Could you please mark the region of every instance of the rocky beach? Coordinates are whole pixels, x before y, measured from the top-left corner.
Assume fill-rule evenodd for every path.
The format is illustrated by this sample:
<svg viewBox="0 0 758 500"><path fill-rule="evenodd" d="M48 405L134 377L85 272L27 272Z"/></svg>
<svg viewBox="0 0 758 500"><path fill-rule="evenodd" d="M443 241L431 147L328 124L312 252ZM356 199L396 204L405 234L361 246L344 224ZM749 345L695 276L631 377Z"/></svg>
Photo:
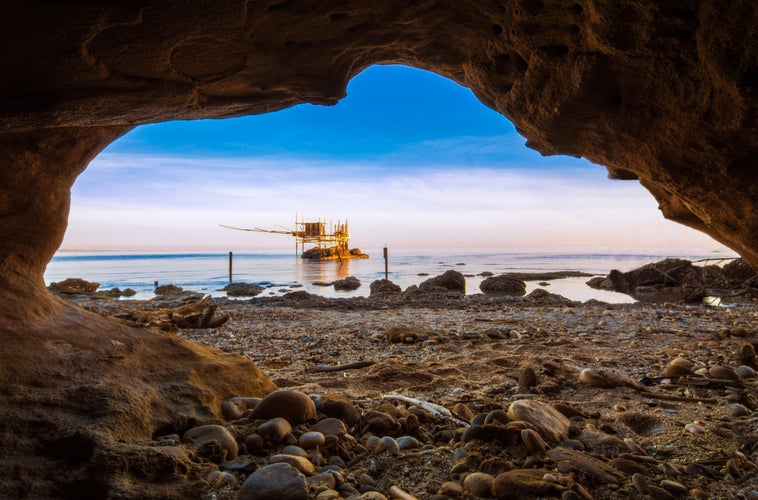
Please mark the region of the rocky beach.
<svg viewBox="0 0 758 500"><path fill-rule="evenodd" d="M319 297L302 291L247 300L206 299L200 315L222 325L212 328L174 327L170 311L196 303L197 297L160 296L148 301L128 301L83 294L73 300L81 307L134 324L157 324L175 335L253 359L279 389L261 399L243 393L221 403L216 412L224 418L189 422L177 432L155 436L149 445L164 455L166 473L152 478L203 499L317 498L418 499L473 498L655 498L758 498L758 307L749 293L722 307L676 302L608 304L597 301L575 302L539 289L525 296L497 294L464 295L455 290L455 276L448 273L403 293L380 281L372 285L372 296L341 299Z"/></svg>

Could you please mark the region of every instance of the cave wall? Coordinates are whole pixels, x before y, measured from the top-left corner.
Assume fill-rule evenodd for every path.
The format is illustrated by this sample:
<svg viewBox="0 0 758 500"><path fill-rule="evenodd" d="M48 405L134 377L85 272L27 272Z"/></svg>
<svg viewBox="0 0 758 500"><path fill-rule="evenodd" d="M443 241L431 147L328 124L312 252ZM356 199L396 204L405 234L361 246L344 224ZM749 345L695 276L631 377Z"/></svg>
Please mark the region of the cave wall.
<svg viewBox="0 0 758 500"><path fill-rule="evenodd" d="M174 2L18 2L3 7L0 61L0 146L0 300L24 299L30 315L54 308L43 289L42 275L65 230L70 186L96 153L137 124L167 120L235 116L268 112L305 102L328 105L343 98L348 80L370 64L404 64L433 71L471 88L482 102L507 116L535 149L543 153L582 156L607 167L612 179L638 179L656 198L665 217L707 233L737 251L753 266L758 268L758 184L756 180L756 103L758 7L755 1L562 1L558 0L327 2L304 0L197 2L179 0Z"/></svg>

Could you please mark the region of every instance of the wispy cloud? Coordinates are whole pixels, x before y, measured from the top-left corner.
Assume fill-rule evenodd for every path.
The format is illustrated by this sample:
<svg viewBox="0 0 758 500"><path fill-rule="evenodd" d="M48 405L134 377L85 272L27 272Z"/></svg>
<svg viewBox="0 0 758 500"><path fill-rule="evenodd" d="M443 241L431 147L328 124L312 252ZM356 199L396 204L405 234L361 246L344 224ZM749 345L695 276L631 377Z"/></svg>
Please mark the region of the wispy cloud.
<svg viewBox="0 0 758 500"><path fill-rule="evenodd" d="M515 168L508 169L479 166L453 168L448 165L400 168L380 162L301 160L289 157L197 158L109 153L96 158L74 186L70 222L63 248L77 249L193 248L198 249L290 248L291 244L285 237L223 230L218 225L273 227L278 224L291 227L295 213L330 219L349 218L355 245L372 248L387 243L397 247L454 246L510 248L544 246L686 247L715 245L708 237L662 219L651 196L635 182L608 181L604 168L571 166L543 171Z"/></svg>

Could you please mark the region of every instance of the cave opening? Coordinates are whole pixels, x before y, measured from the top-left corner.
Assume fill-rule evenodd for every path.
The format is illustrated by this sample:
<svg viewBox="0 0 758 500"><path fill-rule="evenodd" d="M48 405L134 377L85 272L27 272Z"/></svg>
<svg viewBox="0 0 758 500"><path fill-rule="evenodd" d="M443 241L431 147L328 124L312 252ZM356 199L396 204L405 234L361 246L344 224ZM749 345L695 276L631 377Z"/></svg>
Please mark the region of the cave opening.
<svg viewBox="0 0 758 500"><path fill-rule="evenodd" d="M481 104L470 90L431 72L393 65L369 67L351 80L346 97L333 107L303 104L277 112L234 119L167 122L140 126L115 141L94 159L72 187L72 207L61 251L164 251L289 250L289 242L263 235L239 234L218 228L222 223L245 227L288 224L296 212L314 217L350 218L355 242L372 250L385 244L408 249L456 248L500 250L665 249L720 247L708 237L662 219L653 200L637 183L608 181L605 170L584 160L565 156L543 156L525 146L523 138L505 117Z"/></svg>

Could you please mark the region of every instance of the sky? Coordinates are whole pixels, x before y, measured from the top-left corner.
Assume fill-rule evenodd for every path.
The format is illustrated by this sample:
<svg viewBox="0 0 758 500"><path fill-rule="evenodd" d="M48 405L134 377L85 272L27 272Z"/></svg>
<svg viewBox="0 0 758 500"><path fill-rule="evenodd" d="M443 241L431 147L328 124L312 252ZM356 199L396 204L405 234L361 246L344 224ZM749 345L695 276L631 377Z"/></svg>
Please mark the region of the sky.
<svg viewBox="0 0 758 500"><path fill-rule="evenodd" d="M72 206L62 251L181 251L274 250L294 248L294 240L289 236L233 231L218 225L293 230L296 213L307 220L350 220L351 247L410 249L475 249L497 251L634 250L721 250L725 248L706 235L664 219L653 197L635 181L609 181L606 169L585 160L562 156L545 157L524 145L525 141L506 118L480 103L470 90L433 73L401 66L373 66L355 77L348 86L347 96L334 106L300 105L274 113L223 120L178 121L140 126L108 146L79 177L72 189Z"/></svg>

